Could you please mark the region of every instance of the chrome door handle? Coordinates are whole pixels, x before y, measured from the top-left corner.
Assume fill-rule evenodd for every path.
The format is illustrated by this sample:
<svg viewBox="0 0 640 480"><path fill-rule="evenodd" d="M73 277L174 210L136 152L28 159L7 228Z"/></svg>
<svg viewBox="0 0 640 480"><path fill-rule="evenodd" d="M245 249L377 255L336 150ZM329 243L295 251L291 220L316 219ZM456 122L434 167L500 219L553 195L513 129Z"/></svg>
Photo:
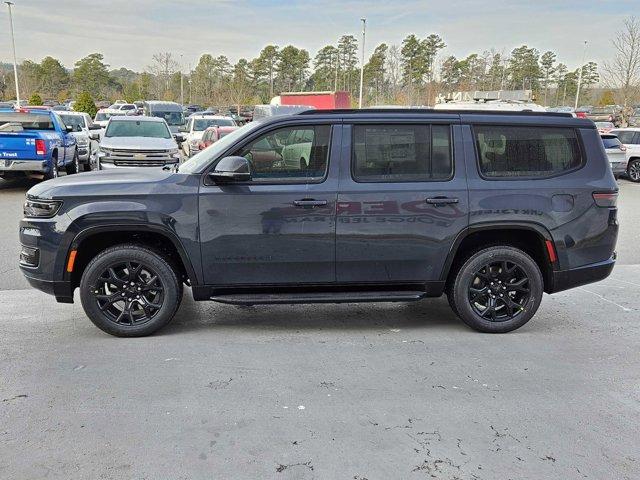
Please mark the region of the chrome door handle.
<svg viewBox="0 0 640 480"><path fill-rule="evenodd" d="M327 200L302 199L301 200L297 200L293 201L293 205L297 207L316 207L325 206L328 204Z"/></svg>
<svg viewBox="0 0 640 480"><path fill-rule="evenodd" d="M426 198L426 203L438 206L453 204L457 204L460 200L458 198L440 197L435 197L431 198Z"/></svg>

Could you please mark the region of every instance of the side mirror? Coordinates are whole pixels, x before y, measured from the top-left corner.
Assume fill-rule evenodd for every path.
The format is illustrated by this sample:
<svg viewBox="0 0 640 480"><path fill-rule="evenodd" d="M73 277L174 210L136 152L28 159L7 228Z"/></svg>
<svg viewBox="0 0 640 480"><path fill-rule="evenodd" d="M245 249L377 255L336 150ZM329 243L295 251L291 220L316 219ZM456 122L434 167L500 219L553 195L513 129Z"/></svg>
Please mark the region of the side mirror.
<svg viewBox="0 0 640 480"><path fill-rule="evenodd" d="M90 133L89 135L89 139L91 140L95 140L95 141L99 140L100 137L98 133Z"/></svg>
<svg viewBox="0 0 640 480"><path fill-rule="evenodd" d="M67 133L70 133L74 131L74 127L70 125L67 125L65 129Z"/></svg>
<svg viewBox="0 0 640 480"><path fill-rule="evenodd" d="M187 130L186 126L180 126L178 129L178 131L183 133L187 132Z"/></svg>
<svg viewBox="0 0 640 480"><path fill-rule="evenodd" d="M96 124L92 124L89 126L89 130L100 130L103 128L100 125Z"/></svg>
<svg viewBox="0 0 640 480"><path fill-rule="evenodd" d="M178 144L182 143L185 141L185 137L181 134L179 133L175 133L177 134L173 134L174 139L175 139Z"/></svg>
<svg viewBox="0 0 640 480"><path fill-rule="evenodd" d="M250 166L249 162L246 158L238 156L228 156L230 157L225 157L220 160L213 171L208 174L215 181L220 183L239 182L247 181L251 180Z"/></svg>

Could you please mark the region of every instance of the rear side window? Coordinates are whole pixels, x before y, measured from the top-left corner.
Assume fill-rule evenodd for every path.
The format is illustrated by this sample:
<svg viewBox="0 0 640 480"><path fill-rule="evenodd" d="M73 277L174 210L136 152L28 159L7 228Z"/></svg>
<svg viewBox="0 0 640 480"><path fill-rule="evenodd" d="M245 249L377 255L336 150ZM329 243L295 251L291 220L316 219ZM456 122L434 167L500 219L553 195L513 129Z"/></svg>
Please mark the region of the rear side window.
<svg viewBox="0 0 640 480"><path fill-rule="evenodd" d="M634 131L618 131L614 132L617 136L621 143L626 144L633 144L640 143L640 136Z"/></svg>
<svg viewBox="0 0 640 480"><path fill-rule="evenodd" d="M560 174L580 166L582 162L579 145L575 130L570 128L540 127L533 127L481 125L474 128L481 173L487 177L499 178L536 177L545 177Z"/></svg>
<svg viewBox="0 0 640 480"><path fill-rule="evenodd" d="M606 137L602 137L603 144L605 149L614 148L618 148L622 145L620 141L617 137L613 136L608 136Z"/></svg>
<svg viewBox="0 0 640 480"><path fill-rule="evenodd" d="M453 170L450 125L431 125L425 124L405 125L353 125L353 136L352 170L354 179L359 182L401 182L443 180L451 178Z"/></svg>

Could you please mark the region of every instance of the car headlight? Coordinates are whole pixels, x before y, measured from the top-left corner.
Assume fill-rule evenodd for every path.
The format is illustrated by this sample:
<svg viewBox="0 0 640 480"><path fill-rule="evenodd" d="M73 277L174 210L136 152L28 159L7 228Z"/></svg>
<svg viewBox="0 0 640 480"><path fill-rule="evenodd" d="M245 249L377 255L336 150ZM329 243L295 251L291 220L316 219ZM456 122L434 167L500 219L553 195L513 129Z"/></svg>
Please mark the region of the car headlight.
<svg viewBox="0 0 640 480"><path fill-rule="evenodd" d="M27 198L23 206L23 212L25 217L32 218L51 218L56 215L62 205L63 201L51 200L42 200Z"/></svg>

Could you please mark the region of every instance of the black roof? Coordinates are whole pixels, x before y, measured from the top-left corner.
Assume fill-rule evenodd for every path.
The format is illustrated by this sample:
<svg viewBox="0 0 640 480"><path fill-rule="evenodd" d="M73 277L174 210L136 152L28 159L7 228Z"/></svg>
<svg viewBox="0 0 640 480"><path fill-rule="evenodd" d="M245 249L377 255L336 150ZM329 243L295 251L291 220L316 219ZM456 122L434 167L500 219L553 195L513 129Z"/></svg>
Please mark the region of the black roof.
<svg viewBox="0 0 640 480"><path fill-rule="evenodd" d="M297 115L348 115L389 114L427 114L431 115L438 114L448 114L465 115L470 114L483 115L536 116L550 117L573 118L570 113L556 112L511 111L487 110L445 109L415 108L388 108L365 108L363 109L344 109L322 110L306 110L298 113Z"/></svg>

